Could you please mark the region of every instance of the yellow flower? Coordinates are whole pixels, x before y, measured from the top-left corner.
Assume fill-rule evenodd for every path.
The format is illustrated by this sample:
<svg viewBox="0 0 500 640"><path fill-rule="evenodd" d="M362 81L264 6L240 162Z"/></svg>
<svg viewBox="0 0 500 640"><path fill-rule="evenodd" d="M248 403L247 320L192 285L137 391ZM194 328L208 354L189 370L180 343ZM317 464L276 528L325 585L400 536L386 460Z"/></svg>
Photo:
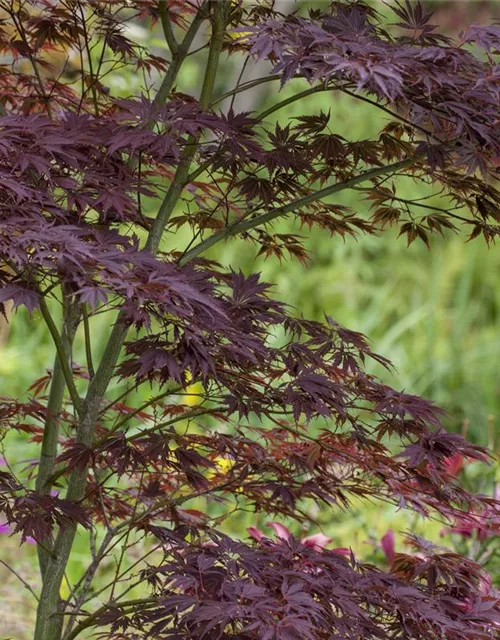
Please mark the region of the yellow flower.
<svg viewBox="0 0 500 640"><path fill-rule="evenodd" d="M61 584L60 591L60 595L61 599L66 600L69 596L71 592L71 587L66 577L64 576Z"/></svg>
<svg viewBox="0 0 500 640"><path fill-rule="evenodd" d="M191 406L195 406L199 404L203 401L204 388L201 382L197 382L188 386L185 391L184 404Z"/></svg>
<svg viewBox="0 0 500 640"><path fill-rule="evenodd" d="M215 469L210 470L207 475L207 479L211 479L217 476L224 475L228 474L233 467L235 462L232 458L225 456L219 456L214 459Z"/></svg>
<svg viewBox="0 0 500 640"><path fill-rule="evenodd" d="M220 456L215 459L215 463L217 468L221 473L226 474L234 467L235 461L231 458L224 456Z"/></svg>

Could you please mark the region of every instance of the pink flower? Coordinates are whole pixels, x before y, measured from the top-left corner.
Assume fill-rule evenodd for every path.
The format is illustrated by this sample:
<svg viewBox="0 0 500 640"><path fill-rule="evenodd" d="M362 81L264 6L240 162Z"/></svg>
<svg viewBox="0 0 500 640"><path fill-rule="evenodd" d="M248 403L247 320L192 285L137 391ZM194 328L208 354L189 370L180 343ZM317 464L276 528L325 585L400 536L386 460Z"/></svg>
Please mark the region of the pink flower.
<svg viewBox="0 0 500 640"><path fill-rule="evenodd" d="M392 563L394 559L396 554L395 549L395 538L393 530L390 529L380 540L380 545L385 556L388 562Z"/></svg>
<svg viewBox="0 0 500 640"><path fill-rule="evenodd" d="M318 533L301 539L301 541L304 546L312 548L317 551L322 549L334 541L321 533ZM350 553L348 549L342 549L348 554ZM335 551L339 552L340 550L338 549Z"/></svg>
<svg viewBox="0 0 500 640"><path fill-rule="evenodd" d="M276 522L267 522L265 526L271 527L274 531L277 537L284 540L288 540L291 536L291 533L288 528L281 524Z"/></svg>
<svg viewBox="0 0 500 640"><path fill-rule="evenodd" d="M329 544L334 541L322 533L318 533L310 536L303 537L300 542L307 547L319 551L323 549ZM265 525L273 529L278 539L285 541L289 540L292 534L286 526L276 522L267 522ZM247 530L251 537L260 542L270 539L261 531L254 527L248 527ZM350 556L351 552L350 549L346 548L336 548L331 550L338 554Z"/></svg>

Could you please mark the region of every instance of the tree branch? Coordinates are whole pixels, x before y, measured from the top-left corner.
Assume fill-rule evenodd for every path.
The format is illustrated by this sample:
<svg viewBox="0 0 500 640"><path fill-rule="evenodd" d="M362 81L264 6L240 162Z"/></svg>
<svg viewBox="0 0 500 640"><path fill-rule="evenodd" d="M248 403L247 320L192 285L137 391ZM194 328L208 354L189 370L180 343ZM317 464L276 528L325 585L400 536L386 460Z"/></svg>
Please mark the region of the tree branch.
<svg viewBox="0 0 500 640"><path fill-rule="evenodd" d="M133 610L135 607L139 606L144 609L149 605L153 607L157 606L157 599L153 598L146 598L142 599L139 599L127 601L116 605L113 603L106 604L102 606L86 618L86 620L77 625L65 638L64 640L74 640L81 632L90 627L93 626L100 616L112 606L116 606L122 609L129 609Z"/></svg>
<svg viewBox="0 0 500 640"><path fill-rule="evenodd" d="M59 424L63 403L66 384L63 366L59 352L55 359L47 406L47 413L44 428L35 488L41 493L49 494L52 484L51 479L54 469L57 452L59 432ZM70 296L65 296L63 291L63 325L61 335L61 343L65 354L64 359L71 366L71 357L72 345L79 321L79 311L77 306L71 303ZM52 544L49 537L36 546L42 578L45 573Z"/></svg>
<svg viewBox="0 0 500 640"><path fill-rule="evenodd" d="M40 310L51 335L53 341L57 352L57 360L60 364L61 370L63 376L76 412L78 414L82 413L83 406L82 401L75 386L71 369L70 356L67 352L66 346L56 327L45 300L42 296L39 298L40 304Z"/></svg>
<svg viewBox="0 0 500 640"><path fill-rule="evenodd" d="M102 542L98 552L76 586L74 587L73 594L75 594L75 603L73 607L75 613L75 617L70 617L65 633L69 634L74 625L76 619L76 615L85 600L89 588L102 560L107 553L109 544L113 537L114 532L108 530Z"/></svg>
<svg viewBox="0 0 500 640"><path fill-rule="evenodd" d="M151 398L139 407L135 409L112 427L110 428L104 436L95 443L98 446L107 440L111 434L116 432L130 420L160 400L176 393L181 389L176 388L174 389L169 389L166 391Z"/></svg>
<svg viewBox="0 0 500 640"><path fill-rule="evenodd" d="M172 54L175 55L179 49L179 45L174 35L172 25L169 14L167 4L166 5L167 0L159 0L158 4L159 8L160 17L166 41Z"/></svg>
<svg viewBox="0 0 500 640"><path fill-rule="evenodd" d="M255 87L272 81L278 80L282 77L278 74L272 75L262 78L255 79L242 84L235 88L219 96L214 100L212 102L210 106L214 107L213 106L226 99L233 96Z"/></svg>
<svg viewBox="0 0 500 640"><path fill-rule="evenodd" d="M253 218L238 221L217 232L188 251L184 255L178 262L181 267L216 244L228 238L269 223L293 211L338 192L351 188L360 183L369 180L403 169L411 167L422 156L416 155L410 158L382 167L371 169L359 175L342 182L334 184L313 192L299 199Z"/></svg>
<svg viewBox="0 0 500 640"><path fill-rule="evenodd" d="M198 11L190 25L180 45L178 45L176 52L172 54L172 59L167 73L164 78L153 103L156 107L165 103L176 80L179 71L193 41L202 23L208 15L208 10L210 2L206 0ZM149 126L152 127L153 123Z"/></svg>
<svg viewBox="0 0 500 640"><path fill-rule="evenodd" d="M316 93L328 91L334 91L341 88L336 86L330 87L323 85L318 85L297 93L282 101L274 104L270 107L262 112L257 116L257 120L261 121L273 113L289 105L290 104L308 96Z"/></svg>
<svg viewBox="0 0 500 640"><path fill-rule="evenodd" d="M189 52L190 47L202 23L208 15L208 11L210 4L209 0L205 1L198 11L190 25L182 41L178 46L176 51L172 53L172 58L167 72L164 78L153 101L153 107L159 107L165 103L176 81L178 74L183 63ZM129 162L129 167L135 169L138 163L136 158L132 157ZM146 123L146 129L153 130L155 123L154 119Z"/></svg>
<svg viewBox="0 0 500 640"><path fill-rule="evenodd" d="M54 556L50 558L45 577L37 617L34 640L53 640L59 636L61 622L57 613L60 603L59 590L71 550L76 532L76 524L72 524L64 529L60 529L54 544ZM94 439L95 424L99 414L101 404L112 376L128 331L128 327L124 315L120 313L111 332L98 368L94 377L90 382L81 413L81 418L75 442L91 446ZM207 108L210 102L220 55L227 17L230 6L229 0L221 0L204 4L195 17L182 44L191 43L195 33L205 16L205 11L208 6L213 7L214 13L213 29L206 71L200 101L202 108ZM164 202L160 219L156 220L148 236L147 247L152 253L157 253L165 222L179 199L183 184L174 180ZM69 480L66 499L76 502L81 501L85 494L87 475L87 468L74 471ZM187 52L183 49L181 54L176 56L159 91L154 102L160 103L167 98ZM184 159L190 161L178 167L179 179L185 171L184 181L188 174L190 164L196 150L196 145L186 147L190 155Z"/></svg>
<svg viewBox="0 0 500 640"><path fill-rule="evenodd" d="M0 559L0 563L18 579L31 594L35 599L36 601L40 601L39 600L38 596L34 590L26 580L18 573L8 564L4 561Z"/></svg>
<svg viewBox="0 0 500 640"><path fill-rule="evenodd" d="M204 415L208 415L214 412L216 410L206 409L194 409L194 410L187 412L169 420L157 424L151 427L133 435L128 438L129 442L133 441L167 427L180 422Z"/></svg>
<svg viewBox="0 0 500 640"><path fill-rule="evenodd" d="M89 315L87 310L86 305L82 305L82 311L84 331L85 349L86 355L87 367L89 374L91 380L94 377L95 373L93 364L92 349L90 331Z"/></svg>
<svg viewBox="0 0 500 640"><path fill-rule="evenodd" d="M153 253L157 253L164 229L175 207L186 184L191 164L197 150L200 134L189 136L174 177L151 228L146 244L146 249ZM201 109L205 110L209 107L213 91L226 24L228 3L224 1L214 3L214 15L212 39L203 83L199 101Z"/></svg>

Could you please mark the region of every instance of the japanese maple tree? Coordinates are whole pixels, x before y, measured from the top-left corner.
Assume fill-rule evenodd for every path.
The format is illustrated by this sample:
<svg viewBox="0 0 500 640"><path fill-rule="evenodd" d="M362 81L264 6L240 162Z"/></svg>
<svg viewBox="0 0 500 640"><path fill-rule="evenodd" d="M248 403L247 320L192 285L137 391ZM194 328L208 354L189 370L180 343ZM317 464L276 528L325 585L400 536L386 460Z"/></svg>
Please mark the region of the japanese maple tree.
<svg viewBox="0 0 500 640"><path fill-rule="evenodd" d="M308 506L317 502L324 511L349 510L352 498L378 499L453 523L479 523L489 514L489 531L498 531L498 503L491 497L462 490L449 468L454 457L487 460L487 453L441 427L441 412L430 401L391 389L365 370L365 360L390 364L372 351L363 336L327 319L313 323L274 298L267 282L217 262L217 249L230 236L251 242L261 255L307 259L301 235L276 233L273 222L288 215L306 229L317 226L337 238L396 227L409 243L419 240L431 245L432 234L462 230L491 244L500 232L500 193L495 187L500 165L500 26L470 27L455 42L442 35L420 3L394 3L389 22L369 3L342 1L284 15L274 10L273 1L187 0L0 0L0 254L2 258L0 301L26 307L36 322L42 317L52 338L55 362L51 373L33 384L27 398L2 398L0 409L2 430L39 443L39 461L28 473L16 473L8 447L0 474L0 512L11 533L36 541L41 580L34 640L68 640L94 633L101 638L320 640L377 638L471 640L499 637L500 597L483 568L467 558L412 536L416 554L392 553L390 570L368 564L312 528L312 535L295 539L279 520L307 518ZM311 97L320 92L344 93L385 115L377 139L355 140L330 130L336 111L310 113ZM299 89L285 100L277 90L273 105L264 112L236 112L232 98L267 82L281 88L292 81ZM78 530L88 531L90 565L64 598L60 589ZM255 527L232 540L224 523L241 509L271 519L276 535ZM126 28L140 21L149 28L160 28L170 52L167 60L133 40ZM144 92L126 99L115 94L109 79L126 69L145 74ZM176 89L193 54L204 64L204 82L190 96ZM440 194L442 207L402 197L399 179L415 180L427 194ZM352 189L371 204L369 217L336 202L334 195ZM217 89L229 55L240 62L242 72L225 94ZM274 115L295 100L309 104L303 116L276 124ZM121 554L109 588L94 587L103 567L118 549ZM97 353L93 328L97 318L108 327L104 349ZM127 395L149 385L152 393L146 404L129 406ZM244 81L244 70L259 60L266 61L262 78ZM72 352L77 333L85 343L86 362L74 362ZM145 552L123 572L121 568L137 544ZM183 401L195 384L200 400L193 406ZM125 394L116 393L116 380L128 383ZM139 584L141 597L127 597Z"/></svg>

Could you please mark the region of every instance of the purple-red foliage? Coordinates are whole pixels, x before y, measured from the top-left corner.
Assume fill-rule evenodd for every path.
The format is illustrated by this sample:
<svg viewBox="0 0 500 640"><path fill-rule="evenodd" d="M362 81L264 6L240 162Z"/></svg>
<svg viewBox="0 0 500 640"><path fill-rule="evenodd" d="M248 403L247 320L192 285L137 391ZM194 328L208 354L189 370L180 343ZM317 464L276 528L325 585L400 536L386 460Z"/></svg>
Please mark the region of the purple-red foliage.
<svg viewBox="0 0 500 640"><path fill-rule="evenodd" d="M201 254L218 242L239 234L266 256L308 258L300 235L274 233L270 222L287 213L307 229L317 225L335 237L376 232L393 225L411 242L463 226L472 238L482 234L489 244L500 232L500 194L494 186L500 166L500 26L470 27L455 43L439 33L420 4L394 3L396 25L384 24L371 4L332 1L321 10L281 15L268 3L126 0L0 0L0 107L0 299L44 316L60 358L55 370L32 384L28 400L2 398L0 405L1 428L42 444L50 475L34 488L37 467L16 479L11 468L0 470L0 510L10 530L38 540L44 579L35 640L60 640L61 630L49 629L47 620L65 612L68 640L92 625L108 638L319 640L386 638L441 640L482 640L499 636L500 597L479 565L414 538L417 555L394 554L390 572L363 564L357 557L326 548L323 534L297 540L289 534L274 541L252 530L255 543L229 539L223 532L224 520L240 509L302 520L311 501L329 510L349 509L352 498L377 498L477 530L486 512L498 534L498 502L461 489L451 460L488 458L485 451L442 429L442 412L427 400L392 389L364 370L368 358L387 368L389 363L371 350L364 337L326 318L324 323L306 320L272 297L270 286L257 275L226 268ZM215 34L202 41L216 61L217 27L224 20L222 49L230 55L267 60L274 72L261 82L304 80L312 86L294 99L323 91L342 92L371 104L389 119L376 139L357 141L333 131L335 113L309 113L276 125L270 116L281 108L280 96L264 114L234 112L232 105L220 109L215 94L205 104L175 90L175 69L187 53L178 42L197 20ZM158 563L142 563L139 581L151 597L121 603L114 590L101 607L85 604L94 575L124 537L151 539L160 549ZM70 549L77 526L105 533L101 548L92 547L92 563L66 602L59 599L65 550ZM163 78L169 95L114 96L106 77L124 68ZM149 27L161 21L173 56L168 62L127 38L125 26L140 20ZM441 208L398 196L397 179L401 174L436 189L445 203ZM157 395L143 407L133 408L108 390L112 376L136 387L150 383ZM108 312L111 338L100 364L92 356L92 318ZM372 206L368 217L324 197L355 187ZM71 361L71 342L80 323L86 336L86 367ZM169 230L169 251L157 252L154 237ZM62 379L70 391L71 402L54 404ZM184 246L174 232L185 227L192 231L193 241ZM198 404L182 403L194 384L201 390ZM53 319L54 301L63 302L62 330Z"/></svg>

